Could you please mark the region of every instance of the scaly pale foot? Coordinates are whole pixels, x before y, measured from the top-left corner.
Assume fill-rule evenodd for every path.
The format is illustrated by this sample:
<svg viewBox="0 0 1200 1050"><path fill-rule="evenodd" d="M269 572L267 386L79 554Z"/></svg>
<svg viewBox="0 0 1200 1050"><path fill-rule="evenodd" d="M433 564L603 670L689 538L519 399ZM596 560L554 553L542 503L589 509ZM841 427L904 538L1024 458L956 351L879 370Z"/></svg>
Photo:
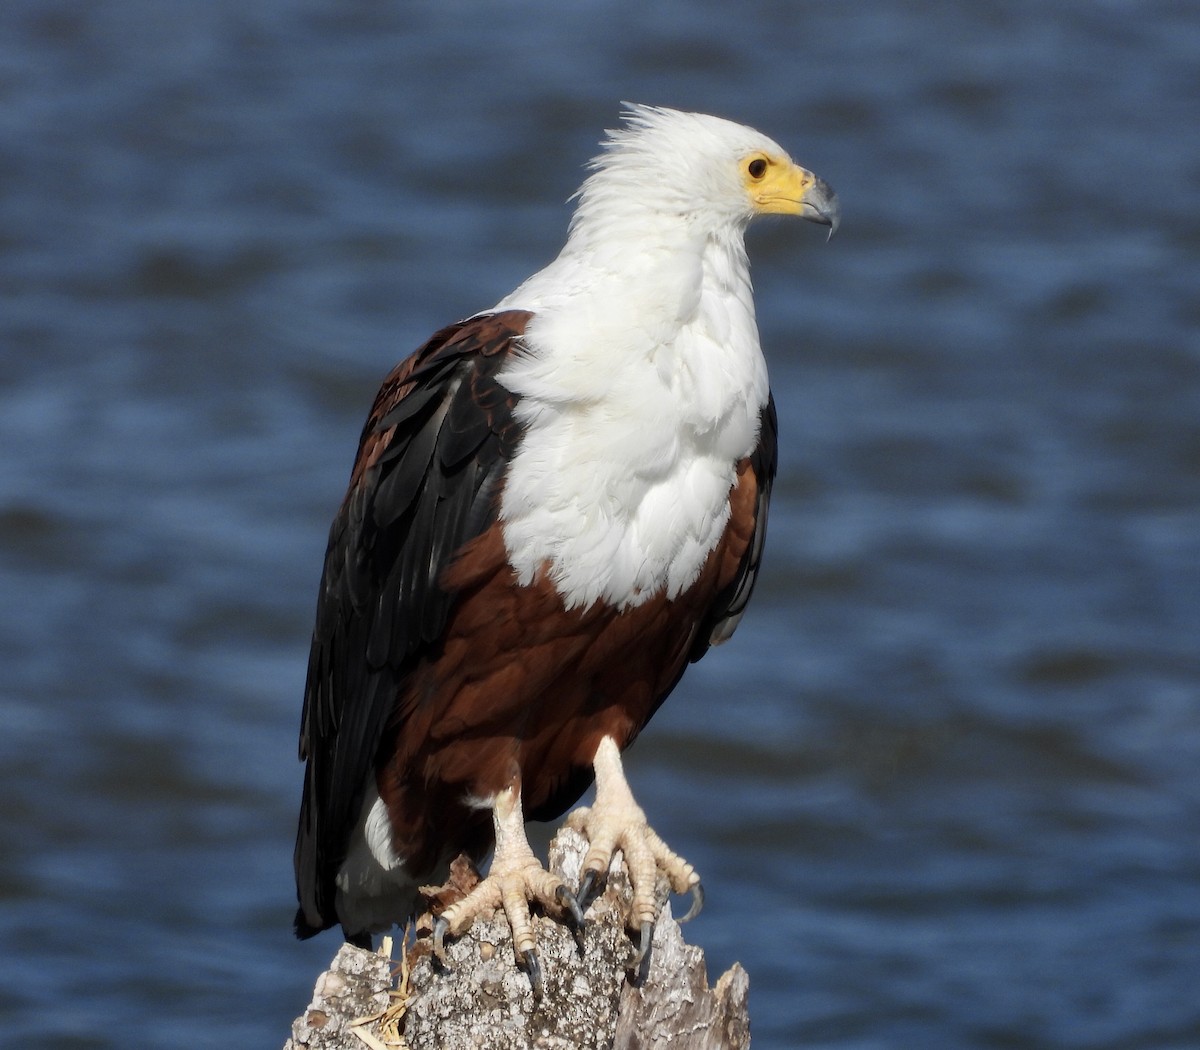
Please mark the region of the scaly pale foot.
<svg viewBox="0 0 1200 1050"><path fill-rule="evenodd" d="M582 912L574 896L559 878L546 870L533 853L526 836L519 787L510 785L496 795L493 808L496 847L488 875L464 897L443 911L433 925L433 950L442 964L447 965L444 942L446 935L457 936L468 929L476 917L493 913L497 907L502 908L512 930L515 954L525 963L535 997L541 998L542 979L529 903L534 900L554 914L568 913L578 929L583 923Z"/></svg>
<svg viewBox="0 0 1200 1050"><path fill-rule="evenodd" d="M692 894L692 905L680 922L686 922L699 913L703 904L703 893L698 875L691 864L672 851L648 825L644 811L636 803L623 772L619 749L612 737L603 737L593 761L596 777L596 799L593 807L582 807L569 814L566 823L589 839L590 847L583 863L583 873L577 899L584 908L600 874L608 870L614 851L621 849L629 874L633 895L629 926L639 931L639 944L631 967L637 971L649 950L657 911L655 904L655 886L659 870L665 875L673 892Z"/></svg>

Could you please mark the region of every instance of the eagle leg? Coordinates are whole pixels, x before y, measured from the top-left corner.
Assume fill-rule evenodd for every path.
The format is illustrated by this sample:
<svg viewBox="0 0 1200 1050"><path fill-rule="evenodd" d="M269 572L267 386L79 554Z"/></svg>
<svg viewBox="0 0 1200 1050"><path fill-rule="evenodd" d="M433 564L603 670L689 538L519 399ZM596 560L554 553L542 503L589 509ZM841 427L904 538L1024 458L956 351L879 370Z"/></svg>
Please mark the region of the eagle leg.
<svg viewBox="0 0 1200 1050"><path fill-rule="evenodd" d="M439 960L446 965L444 939L447 935L458 936L470 927L475 918L502 908L511 928L516 956L524 961L535 996L541 998L542 980L529 902L536 901L552 914L568 913L577 926L582 925L582 913L574 897L560 879L542 866L531 849L525 831L519 784L514 782L498 793L493 804L493 817L496 845L488 875L467 895L443 911L434 924L433 949Z"/></svg>
<svg viewBox="0 0 1200 1050"><path fill-rule="evenodd" d="M615 850L622 850L633 891L633 899L628 924L630 929L639 930L639 945L632 966L635 971L639 968L648 950L656 917L655 886L659 871L664 874L673 892L692 894L692 906L681 922L697 915L704 901L700 880L692 865L671 850L649 826L643 810L636 803L624 774L618 746L613 738L605 736L601 741L593 761L596 777L596 799L593 807L582 807L569 814L566 823L589 839L590 847L583 863L583 875L578 896L585 903L598 878L607 871Z"/></svg>

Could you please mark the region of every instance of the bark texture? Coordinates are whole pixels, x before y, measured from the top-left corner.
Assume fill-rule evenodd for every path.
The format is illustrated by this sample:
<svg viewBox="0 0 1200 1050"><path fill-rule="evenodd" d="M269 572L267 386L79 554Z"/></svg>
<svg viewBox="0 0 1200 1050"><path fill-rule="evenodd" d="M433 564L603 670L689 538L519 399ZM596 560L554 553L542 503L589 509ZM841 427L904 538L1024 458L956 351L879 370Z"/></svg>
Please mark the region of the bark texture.
<svg viewBox="0 0 1200 1050"><path fill-rule="evenodd" d="M318 979L311 1005L295 1022L285 1050L360 1050L383 1047L413 1050L546 1050L584 1048L594 1050L742 1050L749 1046L748 975L737 963L709 987L702 950L686 944L668 906L665 881L659 887L663 905L648 958L637 975L627 972L635 952L625 928L631 894L618 853L604 890L587 910L587 923L578 936L561 921L540 916L535 921L544 987L542 999L534 999L528 974L515 962L511 934L503 915L476 922L465 935L447 944L448 968L433 959L428 935L418 938L402 963L344 944L329 970ZM587 842L565 827L550 846L550 865L571 886L577 885Z"/></svg>

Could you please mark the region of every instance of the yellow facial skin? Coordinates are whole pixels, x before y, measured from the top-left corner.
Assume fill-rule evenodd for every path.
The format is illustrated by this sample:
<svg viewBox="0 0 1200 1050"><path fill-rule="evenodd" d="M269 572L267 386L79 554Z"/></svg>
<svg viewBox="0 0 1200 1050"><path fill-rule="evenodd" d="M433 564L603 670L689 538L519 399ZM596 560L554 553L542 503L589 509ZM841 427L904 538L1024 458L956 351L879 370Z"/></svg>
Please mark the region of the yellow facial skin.
<svg viewBox="0 0 1200 1050"><path fill-rule="evenodd" d="M831 227L831 232L836 229L840 215L836 194L826 182L811 172L798 166L785 156L756 152L741 160L740 169L743 185L755 211L760 214L777 214L794 215Z"/></svg>

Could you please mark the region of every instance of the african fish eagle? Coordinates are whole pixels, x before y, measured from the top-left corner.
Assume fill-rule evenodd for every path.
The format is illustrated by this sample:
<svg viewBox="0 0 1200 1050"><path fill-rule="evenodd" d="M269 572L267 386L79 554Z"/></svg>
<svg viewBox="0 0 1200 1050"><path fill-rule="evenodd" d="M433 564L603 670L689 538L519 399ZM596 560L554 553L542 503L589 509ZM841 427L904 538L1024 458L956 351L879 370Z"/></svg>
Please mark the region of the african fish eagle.
<svg viewBox="0 0 1200 1050"><path fill-rule="evenodd" d="M591 164L561 254L495 306L441 330L386 377L364 427L346 495L331 527L311 644L300 744L306 766L295 858L301 938L340 923L347 939L359 944L411 916L417 890L462 852L478 863L495 847L487 879L439 917L434 941L463 932L478 913L502 904L535 987L540 975L528 902L575 916L619 847L635 890L630 926L649 944L656 872L699 901L699 877L651 830L624 777L620 756L671 691L687 666L735 632L759 571L776 456L776 417L756 326L744 231L757 214L795 215L836 229L840 211L832 188L755 130L710 116L636 104ZM534 858L523 821L554 819L575 802L595 778L596 802L568 818L590 841L578 898Z"/></svg>

